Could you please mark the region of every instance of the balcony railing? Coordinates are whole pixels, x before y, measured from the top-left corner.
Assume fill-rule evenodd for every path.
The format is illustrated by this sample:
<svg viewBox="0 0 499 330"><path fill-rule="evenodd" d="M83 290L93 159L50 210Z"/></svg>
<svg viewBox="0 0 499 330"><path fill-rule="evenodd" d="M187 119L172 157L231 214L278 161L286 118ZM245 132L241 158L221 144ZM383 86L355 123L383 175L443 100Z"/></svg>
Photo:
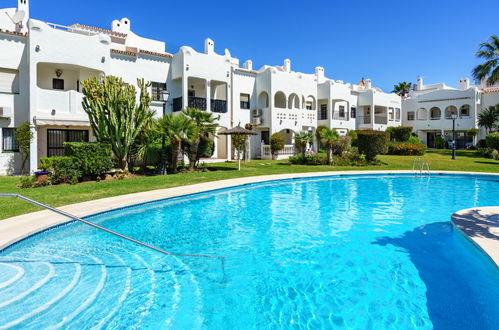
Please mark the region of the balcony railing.
<svg viewBox="0 0 499 330"><path fill-rule="evenodd" d="M188 107L191 107L196 108L200 110L206 110L207 106L206 98L195 97L193 96L189 96L188 99Z"/></svg>
<svg viewBox="0 0 499 330"><path fill-rule="evenodd" d="M285 159L295 154L295 146L293 145L285 145L283 149L277 152L276 158L279 159ZM264 159L272 159L272 157L270 145L266 145L262 143L261 146L261 158Z"/></svg>
<svg viewBox="0 0 499 330"><path fill-rule="evenodd" d="M227 101L225 100L221 100L211 99L211 111L213 112L222 113L226 113L227 111Z"/></svg>
<svg viewBox="0 0 499 330"><path fill-rule="evenodd" d="M387 117L385 116L375 116L375 124L387 124Z"/></svg>
<svg viewBox="0 0 499 330"><path fill-rule="evenodd" d="M178 97L173 99L173 110L174 112L181 111L183 106L183 104L182 97Z"/></svg>
<svg viewBox="0 0 499 330"><path fill-rule="evenodd" d="M335 113L337 112L333 113L332 119L335 120L348 120L346 113L341 116L340 113Z"/></svg>

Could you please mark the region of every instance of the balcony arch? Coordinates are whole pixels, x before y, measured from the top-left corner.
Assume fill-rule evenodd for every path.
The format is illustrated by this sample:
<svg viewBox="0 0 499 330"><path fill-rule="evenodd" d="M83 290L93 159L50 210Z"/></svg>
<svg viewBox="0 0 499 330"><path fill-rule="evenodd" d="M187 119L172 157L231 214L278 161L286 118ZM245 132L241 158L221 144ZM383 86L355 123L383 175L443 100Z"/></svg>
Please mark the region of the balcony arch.
<svg viewBox="0 0 499 330"><path fill-rule="evenodd" d="M285 94L281 91L279 91L275 93L274 98L274 107L279 108L286 108L286 98Z"/></svg>
<svg viewBox="0 0 499 330"><path fill-rule="evenodd" d="M451 119L453 114L456 115L458 114L458 112L456 107L451 105L451 106L446 107L445 112L445 118L447 119Z"/></svg>
<svg viewBox="0 0 499 330"><path fill-rule="evenodd" d="M420 120L427 120L428 118L428 112L426 108L419 108L417 112L417 119Z"/></svg>
<svg viewBox="0 0 499 330"><path fill-rule="evenodd" d="M436 107L432 107L430 110L430 119L433 120L440 120L441 118L441 112L440 108Z"/></svg>
<svg viewBox="0 0 499 330"><path fill-rule="evenodd" d="M314 96L310 95L305 99L305 108L309 110L316 110L316 100Z"/></svg>
<svg viewBox="0 0 499 330"><path fill-rule="evenodd" d="M469 117L471 113L470 110L471 108L469 104L465 104L461 106L459 111L459 115L461 118L465 117L463 118Z"/></svg>
<svg viewBox="0 0 499 330"><path fill-rule="evenodd" d="M291 109L300 109L300 101L298 95L295 93L291 93L288 99L288 108Z"/></svg>
<svg viewBox="0 0 499 330"><path fill-rule="evenodd" d="M268 108L269 106L269 96L267 92L263 91L259 93L258 100L258 107L262 109L264 108Z"/></svg>

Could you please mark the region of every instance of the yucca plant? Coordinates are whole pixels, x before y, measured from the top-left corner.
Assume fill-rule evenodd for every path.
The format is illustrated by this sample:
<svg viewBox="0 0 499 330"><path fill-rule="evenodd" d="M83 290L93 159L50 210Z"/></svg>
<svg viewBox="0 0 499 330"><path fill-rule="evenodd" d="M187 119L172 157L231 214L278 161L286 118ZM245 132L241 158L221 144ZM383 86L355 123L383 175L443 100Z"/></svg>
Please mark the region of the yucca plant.
<svg viewBox="0 0 499 330"><path fill-rule="evenodd" d="M138 104L136 98L136 87L126 84L121 78L113 76L107 76L103 78L90 78L82 82L82 91L84 95L82 105L89 118L90 124L95 135L98 141L110 144L114 155L118 161L120 169L126 169L128 166L128 158L130 154L130 149L139 133L143 130L144 126L152 119L154 113L149 110L151 99L147 89L151 83L145 83L143 79L137 79L137 85L140 92Z"/></svg>

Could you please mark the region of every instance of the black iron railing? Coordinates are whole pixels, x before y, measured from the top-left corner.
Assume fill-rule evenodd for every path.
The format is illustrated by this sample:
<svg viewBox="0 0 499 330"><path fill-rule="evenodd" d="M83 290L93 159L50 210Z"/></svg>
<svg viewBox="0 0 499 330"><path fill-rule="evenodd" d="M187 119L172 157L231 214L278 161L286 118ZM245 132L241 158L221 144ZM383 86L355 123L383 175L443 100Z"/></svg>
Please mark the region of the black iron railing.
<svg viewBox="0 0 499 330"><path fill-rule="evenodd" d="M188 107L191 107L196 108L200 110L206 110L207 106L207 103L205 98L196 97L192 96L189 96L188 99Z"/></svg>
<svg viewBox="0 0 499 330"><path fill-rule="evenodd" d="M174 112L181 111L183 106L183 102L182 97L178 97L173 99L173 110Z"/></svg>
<svg viewBox="0 0 499 330"><path fill-rule="evenodd" d="M222 113L226 113L227 111L227 101L225 100L221 100L211 99L211 111L213 112Z"/></svg>

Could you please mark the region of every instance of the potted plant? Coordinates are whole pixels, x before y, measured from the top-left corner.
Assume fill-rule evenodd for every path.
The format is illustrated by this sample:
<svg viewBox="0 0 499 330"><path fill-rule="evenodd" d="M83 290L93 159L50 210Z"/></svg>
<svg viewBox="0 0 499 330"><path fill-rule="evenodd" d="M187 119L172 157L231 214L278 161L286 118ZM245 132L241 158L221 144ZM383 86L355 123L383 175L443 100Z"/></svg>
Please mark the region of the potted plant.
<svg viewBox="0 0 499 330"><path fill-rule="evenodd" d="M48 171L38 171L34 173L36 178L36 183L44 183L48 181L48 177L49 173Z"/></svg>

